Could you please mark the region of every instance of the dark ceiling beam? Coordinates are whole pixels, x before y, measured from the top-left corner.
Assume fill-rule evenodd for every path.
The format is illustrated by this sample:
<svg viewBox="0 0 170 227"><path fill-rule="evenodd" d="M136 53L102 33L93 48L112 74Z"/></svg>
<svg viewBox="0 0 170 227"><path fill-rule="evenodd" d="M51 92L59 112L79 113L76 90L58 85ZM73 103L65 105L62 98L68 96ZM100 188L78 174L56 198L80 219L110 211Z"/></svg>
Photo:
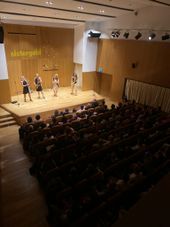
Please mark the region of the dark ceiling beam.
<svg viewBox="0 0 170 227"><path fill-rule="evenodd" d="M162 5L169 6L170 6L170 4L168 3L156 0L151 0L149 1L154 2Z"/></svg>
<svg viewBox="0 0 170 227"><path fill-rule="evenodd" d="M81 20L69 19L63 18L59 18L46 16L42 16L30 14L19 13L9 12L4 11L0 11L0 13L1 13L9 15L24 16L33 17L37 18L50 19L60 20L67 21L80 22L84 22L84 23L87 21Z"/></svg>
<svg viewBox="0 0 170 227"><path fill-rule="evenodd" d="M111 18L116 18L116 16L107 15L103 14L92 13L83 11L72 10L59 8L47 6L44 6L35 4L27 3L17 2L2 0L2 2L10 4L15 4L25 6L30 6L38 8L43 8L53 10L57 10L65 12L77 13L82 15L83 14L97 16Z"/></svg>
<svg viewBox="0 0 170 227"><path fill-rule="evenodd" d="M120 7L106 4L97 3L89 1L83 0L72 0L74 1L83 3L88 4L90 4L98 6L106 7L120 10L129 11L134 11L134 9Z"/></svg>

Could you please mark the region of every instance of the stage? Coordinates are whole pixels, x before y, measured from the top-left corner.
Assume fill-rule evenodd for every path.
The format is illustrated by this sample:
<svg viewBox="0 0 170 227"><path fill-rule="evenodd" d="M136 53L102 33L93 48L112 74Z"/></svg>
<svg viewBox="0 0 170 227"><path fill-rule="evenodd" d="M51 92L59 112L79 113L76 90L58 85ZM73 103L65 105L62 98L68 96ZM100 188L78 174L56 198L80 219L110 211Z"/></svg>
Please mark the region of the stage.
<svg viewBox="0 0 170 227"><path fill-rule="evenodd" d="M31 92L32 99L32 103L27 96L27 102L24 102L24 98L23 94L16 96L11 97L12 101L11 103L1 105L4 109L11 113L18 123L20 124L24 122L28 116L33 116L33 117L38 113L40 114L43 119L48 119L54 112L54 110L59 110L61 111L67 108L79 107L82 104L86 104L90 102L95 99L98 100L102 100L105 98L92 91L93 90L84 91L78 90L77 95L78 96L72 95L71 94L71 88L69 87L61 87L58 92L58 96L56 98L53 94L53 91L50 89L44 90L45 99L41 98L42 99L38 99L38 96L36 91L35 90L32 94ZM12 103L13 101L17 103Z"/></svg>

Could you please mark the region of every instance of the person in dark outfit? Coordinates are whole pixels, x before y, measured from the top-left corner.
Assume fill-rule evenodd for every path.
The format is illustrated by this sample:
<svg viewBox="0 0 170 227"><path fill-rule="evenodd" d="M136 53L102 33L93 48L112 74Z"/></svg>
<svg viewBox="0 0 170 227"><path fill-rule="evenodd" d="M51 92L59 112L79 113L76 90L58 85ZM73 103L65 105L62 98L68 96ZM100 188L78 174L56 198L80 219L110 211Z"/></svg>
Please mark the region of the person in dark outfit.
<svg viewBox="0 0 170 227"><path fill-rule="evenodd" d="M38 98L40 98L40 93L41 93L43 98L45 99L44 92L43 94L42 80L38 73L36 73L36 75L34 79L34 83L36 87L36 91L38 92Z"/></svg>
<svg viewBox="0 0 170 227"><path fill-rule="evenodd" d="M31 92L30 87L28 82L24 76L22 76L21 79L21 83L23 87L24 101L25 103L26 101L26 95L27 93L30 99L30 101L32 101L31 94Z"/></svg>

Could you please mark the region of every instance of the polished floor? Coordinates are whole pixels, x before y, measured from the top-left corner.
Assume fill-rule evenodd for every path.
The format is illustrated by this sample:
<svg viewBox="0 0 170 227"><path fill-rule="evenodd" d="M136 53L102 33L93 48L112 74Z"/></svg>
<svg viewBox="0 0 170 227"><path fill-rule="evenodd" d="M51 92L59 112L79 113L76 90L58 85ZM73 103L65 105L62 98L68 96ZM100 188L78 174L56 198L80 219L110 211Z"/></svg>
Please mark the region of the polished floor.
<svg viewBox="0 0 170 227"><path fill-rule="evenodd" d="M28 158L24 153L21 145L18 138L18 126L11 126L0 129L0 168L1 188L0 192L1 197L0 204L1 207L0 226L7 227L47 227L48 225L46 221L47 210L42 192L36 179L29 174L29 167L32 165Z"/></svg>

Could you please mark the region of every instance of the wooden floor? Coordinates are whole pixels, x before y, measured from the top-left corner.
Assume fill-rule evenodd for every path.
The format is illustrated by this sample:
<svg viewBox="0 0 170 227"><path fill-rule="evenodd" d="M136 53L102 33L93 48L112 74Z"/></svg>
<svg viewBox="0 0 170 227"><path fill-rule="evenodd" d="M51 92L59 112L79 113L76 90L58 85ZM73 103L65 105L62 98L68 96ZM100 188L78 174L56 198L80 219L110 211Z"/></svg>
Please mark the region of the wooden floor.
<svg viewBox="0 0 170 227"><path fill-rule="evenodd" d="M45 97L45 99L41 98L42 99L38 99L37 94L37 92L33 91L32 96L33 102L29 102L28 96L27 98L28 102L24 102L23 94L16 96L12 97L12 101L17 101L17 103L13 104L12 103L4 104L1 106L4 108L8 111L13 114L22 122L26 120L27 116L36 114L37 113L41 113L42 117L46 118L46 116L52 114L56 109L61 110L71 107L76 106L90 102L95 99L100 100L104 99L104 97L98 94L91 90L85 91L78 90L77 96L73 95L70 94L71 88L69 87L63 87L59 89L58 95L57 97L53 96L53 91L50 89L44 91Z"/></svg>
<svg viewBox="0 0 170 227"><path fill-rule="evenodd" d="M47 210L44 199L43 195L39 187L37 180L29 174L29 167L31 166L31 162L29 161L27 156L23 153L22 146L18 139L18 126L8 126L10 127L0 129L0 180L1 178L0 193L1 198L0 201L1 210L0 222L0 226L7 227L48 227L46 220Z"/></svg>

